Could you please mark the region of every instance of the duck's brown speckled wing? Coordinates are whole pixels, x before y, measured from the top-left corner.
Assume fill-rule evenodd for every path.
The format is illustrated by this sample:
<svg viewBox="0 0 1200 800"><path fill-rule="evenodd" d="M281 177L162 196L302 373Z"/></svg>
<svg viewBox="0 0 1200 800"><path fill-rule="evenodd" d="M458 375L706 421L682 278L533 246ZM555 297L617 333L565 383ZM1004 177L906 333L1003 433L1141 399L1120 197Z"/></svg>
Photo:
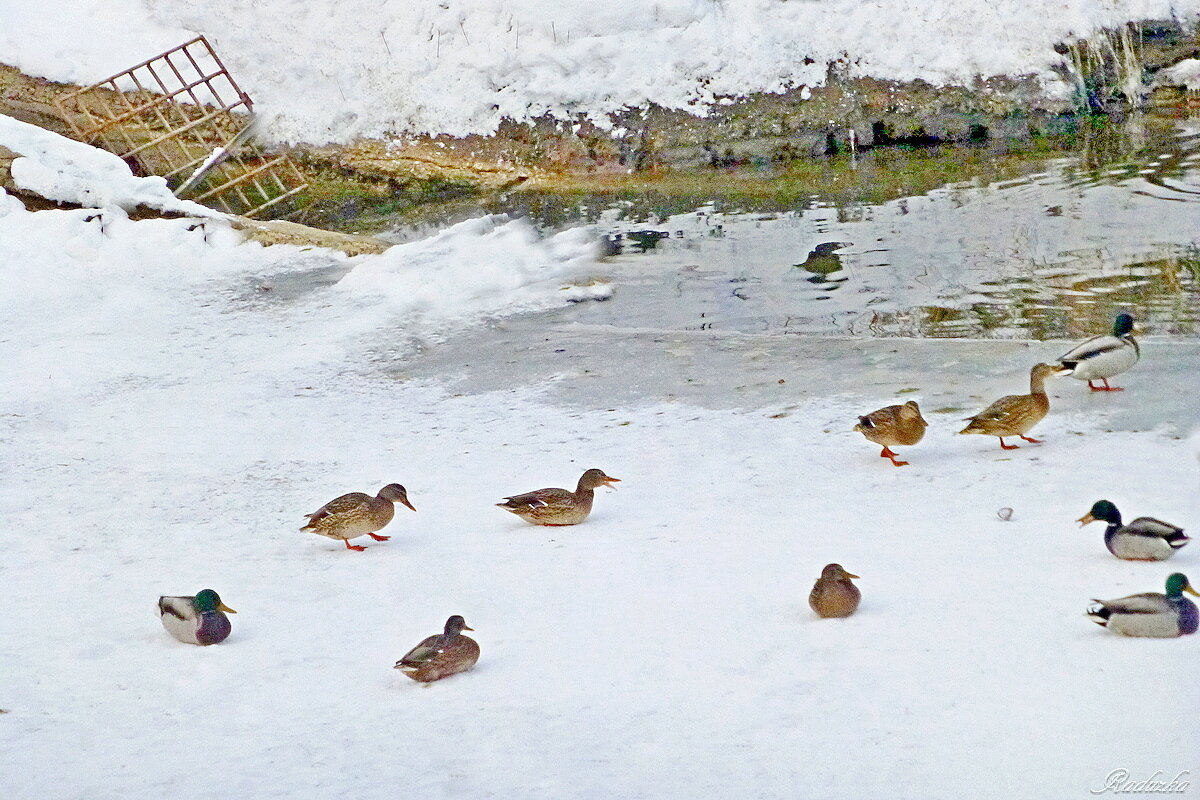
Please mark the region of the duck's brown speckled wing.
<svg viewBox="0 0 1200 800"><path fill-rule="evenodd" d="M558 488L546 488L531 492L512 496L504 498L506 502L502 504L504 507L528 511L534 513L542 513L574 507L576 499L572 492Z"/></svg>
<svg viewBox="0 0 1200 800"><path fill-rule="evenodd" d="M308 515L310 525L330 517L358 510L373 500L372 496L359 492L353 492L341 496L329 502L313 513Z"/></svg>
<svg viewBox="0 0 1200 800"><path fill-rule="evenodd" d="M406 654L397 662L397 666L417 667L426 662L439 652L439 645L442 635L432 635L423 640Z"/></svg>

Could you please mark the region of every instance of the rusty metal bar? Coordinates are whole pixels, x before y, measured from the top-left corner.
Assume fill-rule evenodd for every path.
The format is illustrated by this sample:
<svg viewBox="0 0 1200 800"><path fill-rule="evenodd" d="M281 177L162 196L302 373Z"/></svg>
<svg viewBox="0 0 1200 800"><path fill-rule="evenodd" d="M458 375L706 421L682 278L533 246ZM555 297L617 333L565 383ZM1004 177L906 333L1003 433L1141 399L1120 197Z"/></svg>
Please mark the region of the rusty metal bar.
<svg viewBox="0 0 1200 800"><path fill-rule="evenodd" d="M172 97L161 97L140 106L134 106L126 102L129 110L117 117L108 120L98 127L92 130L84 132L82 135L90 137L115 124L125 122L141 113L164 103L171 102ZM218 107L222 111L231 111L243 102L239 101L229 105ZM200 80L191 84L192 88L206 81ZM124 98L124 93L118 91L116 92Z"/></svg>
<svg viewBox="0 0 1200 800"><path fill-rule="evenodd" d="M271 168L285 161L287 156L278 156L273 159L268 160L259 166L226 183L219 189L222 190L236 187L251 179L260 172ZM198 202L210 196L217 190L215 189L203 194L199 195L192 199Z"/></svg>
<svg viewBox="0 0 1200 800"><path fill-rule="evenodd" d="M280 203L281 202L294 196L309 186L306 182L277 197L246 212L243 216L253 217L265 210Z"/></svg>
<svg viewBox="0 0 1200 800"><path fill-rule="evenodd" d="M251 144L251 125L240 122L243 111L253 113L252 99L242 90L205 37L201 35L107 79L59 97L54 103L76 136L114 150L142 174L155 173L182 183L174 192L183 197L202 185L207 188L195 198L234 214L259 215L294 198L308 187L302 173L286 154L269 156ZM205 164L220 147L221 157ZM292 203L291 215L304 207ZM126 93L121 84L133 87ZM237 99L227 100L230 91Z"/></svg>
<svg viewBox="0 0 1200 800"><path fill-rule="evenodd" d="M138 147L128 154L135 154L149 146L157 144L166 139L192 129L219 116L226 109L219 109L209 113L202 117L192 121L185 126L162 135L157 138Z"/></svg>

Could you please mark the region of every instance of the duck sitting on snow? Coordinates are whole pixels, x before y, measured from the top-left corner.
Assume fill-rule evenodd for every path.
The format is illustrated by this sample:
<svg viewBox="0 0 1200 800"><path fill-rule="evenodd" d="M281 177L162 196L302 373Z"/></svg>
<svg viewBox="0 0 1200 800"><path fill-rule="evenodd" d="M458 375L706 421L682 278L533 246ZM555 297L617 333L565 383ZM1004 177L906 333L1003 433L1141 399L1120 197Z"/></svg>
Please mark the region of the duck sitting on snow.
<svg viewBox="0 0 1200 800"><path fill-rule="evenodd" d="M200 645L212 645L224 641L231 633L231 623L225 613L237 613L222 602L217 592L206 588L194 596L160 596L158 603L161 622L168 633L181 642Z"/></svg>
<svg viewBox="0 0 1200 800"><path fill-rule="evenodd" d="M594 489L621 481L605 474L602 470L593 468L583 473L574 492L559 488L546 488L505 498L505 502L496 505L534 524L553 526L575 525L584 521L590 513L594 498Z"/></svg>
<svg viewBox="0 0 1200 800"><path fill-rule="evenodd" d="M908 465L908 461L897 461L897 455L889 447L915 445L923 438L927 425L915 401L910 400L902 405L890 405L859 418L859 423L853 428L870 441L882 446L880 457L889 458L894 466Z"/></svg>
<svg viewBox="0 0 1200 800"><path fill-rule="evenodd" d="M861 592L850 580L860 577L846 571L840 564L832 563L826 566L810 592L809 601L810 606L819 616L827 618L847 617L854 613L861 601Z"/></svg>
<svg viewBox="0 0 1200 800"><path fill-rule="evenodd" d="M1122 391L1121 387L1111 387L1106 379L1125 372L1134 366L1140 358L1140 349L1132 334L1134 324L1133 317L1126 312L1116 316L1111 334L1094 337L1082 343L1058 359L1059 363L1071 372L1066 373L1079 380L1086 380L1091 391ZM1103 381L1103 386L1092 385L1095 380Z"/></svg>
<svg viewBox="0 0 1200 800"><path fill-rule="evenodd" d="M352 492L336 498L308 516L310 521L299 530L343 541L348 550L365 551L365 546L349 545L349 539L367 535L377 541L386 541L391 538L376 533L388 524L394 516L394 503L398 501L415 512L415 508L408 500L405 488L401 485L393 483L383 487L375 497L359 492Z"/></svg>
<svg viewBox="0 0 1200 800"><path fill-rule="evenodd" d="M1064 373L1063 368L1041 363L1033 367L1030 374L1030 393L1025 395L1011 395L1000 398L978 414L968 419L969 423L959 434L976 434L998 436L1002 450L1018 449L1018 445L1004 444L1003 437L1018 436L1028 442L1038 443L1042 441L1024 435L1045 417L1049 409L1049 400L1044 387L1045 377Z"/></svg>
<svg viewBox="0 0 1200 800"><path fill-rule="evenodd" d="M1100 500L1095 503L1089 512L1078 520L1081 527L1094 521L1103 521L1109 523L1103 538L1108 550L1119 559L1158 561L1167 559L1190 541L1181 528L1154 518L1140 517L1123 526L1120 511L1108 500Z"/></svg>
<svg viewBox="0 0 1200 800"><path fill-rule="evenodd" d="M419 682L428 683L471 669L479 659L480 651L478 643L462 634L462 630L472 630L461 615L453 615L446 621L443 634L430 636L423 640L396 663L394 668L402 671L409 677Z"/></svg>
<svg viewBox="0 0 1200 800"><path fill-rule="evenodd" d="M1173 573L1166 579L1166 593L1142 593L1107 601L1093 600L1096 605L1089 608L1087 615L1092 621L1117 633L1128 636L1163 638L1170 638L1195 633L1200 623L1200 611L1192 601L1182 596L1183 591L1200 597L1183 573Z"/></svg>

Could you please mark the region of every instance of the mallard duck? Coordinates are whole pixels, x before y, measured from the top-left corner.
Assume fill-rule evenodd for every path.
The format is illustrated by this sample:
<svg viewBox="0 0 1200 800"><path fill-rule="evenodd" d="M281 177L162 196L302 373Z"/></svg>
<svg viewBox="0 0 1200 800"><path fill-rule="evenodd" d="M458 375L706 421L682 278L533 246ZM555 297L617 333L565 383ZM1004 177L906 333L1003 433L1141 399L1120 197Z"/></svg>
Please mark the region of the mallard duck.
<svg viewBox="0 0 1200 800"><path fill-rule="evenodd" d="M428 683L471 669L479 659L480 651L478 643L460 632L473 629L467 626L462 615L453 615L446 621L443 634L430 636L423 640L395 664L394 668L401 670L409 677L420 682Z"/></svg>
<svg viewBox="0 0 1200 800"><path fill-rule="evenodd" d="M825 566L820 577L815 583L809 595L809 604L820 617L847 617L854 613L858 606L861 598L861 591L850 581L860 576L849 573L839 564L832 563Z"/></svg>
<svg viewBox="0 0 1200 800"><path fill-rule="evenodd" d="M160 596L158 603L161 622L168 633L181 642L200 645L212 645L224 641L231 633L231 622L223 612L237 613L222 602L217 592L206 588L194 596Z"/></svg>
<svg viewBox="0 0 1200 800"><path fill-rule="evenodd" d="M999 436L1001 447L1006 450L1017 449L1017 445L1004 444L1004 436L1018 436L1026 441L1036 443L1042 441L1024 435L1045 417L1049 409L1049 400L1044 387L1044 378L1063 373L1062 368L1040 362L1032 368L1030 375L1030 393L1025 395L1013 395L1002 397L975 416L968 418L969 423L960 433Z"/></svg>
<svg viewBox="0 0 1200 800"><path fill-rule="evenodd" d="M308 516L310 521L299 530L345 541L346 548L360 552L367 548L349 544L349 540L367 534L376 541L387 541L391 537L379 535L375 532L386 526L394 517L394 503L398 501L415 512L415 508L408 500L405 488L401 485L393 483L383 487L375 497L359 492L348 493L329 502Z"/></svg>
<svg viewBox="0 0 1200 800"><path fill-rule="evenodd" d="M1106 379L1125 372L1134 366L1140 358L1140 349L1132 334L1134 323L1133 317L1127 313L1120 313L1115 319L1111 333L1094 337L1082 343L1057 360L1064 368L1071 371L1066 373L1079 380L1086 380L1091 391L1122 391L1121 387L1111 387ZM1092 385L1096 379L1103 381L1103 387Z"/></svg>
<svg viewBox="0 0 1200 800"><path fill-rule="evenodd" d="M1081 527L1096 521L1103 521L1109 524L1103 538L1108 550L1118 558L1129 560L1157 561L1167 559L1190 541L1181 528L1153 518L1140 517L1123 526L1119 511L1114 504L1106 500L1100 500L1094 504L1089 512L1077 520Z"/></svg>
<svg viewBox="0 0 1200 800"><path fill-rule="evenodd" d="M1170 638L1195 633L1200 623L1200 614L1195 603L1181 595L1185 591L1193 595L1200 596L1182 573L1173 573L1166 579L1166 593L1142 593L1107 601L1093 600L1096 605L1088 608L1087 615L1089 619L1115 632L1128 636Z"/></svg>
<svg viewBox="0 0 1200 800"><path fill-rule="evenodd" d="M562 526L579 524L587 518L592 508L595 488L610 485L621 480L606 475L602 470L593 468L583 473L574 492L559 488L546 488L505 498L505 502L495 504L535 525Z"/></svg>
<svg viewBox="0 0 1200 800"><path fill-rule="evenodd" d="M897 455L889 447L914 445L923 438L927 425L920 412L918 405L915 401L910 400L902 405L893 405L882 408L867 415L859 417L859 422L854 428L870 441L882 446L881 457L890 459L894 466L908 465L908 461L897 461Z"/></svg>

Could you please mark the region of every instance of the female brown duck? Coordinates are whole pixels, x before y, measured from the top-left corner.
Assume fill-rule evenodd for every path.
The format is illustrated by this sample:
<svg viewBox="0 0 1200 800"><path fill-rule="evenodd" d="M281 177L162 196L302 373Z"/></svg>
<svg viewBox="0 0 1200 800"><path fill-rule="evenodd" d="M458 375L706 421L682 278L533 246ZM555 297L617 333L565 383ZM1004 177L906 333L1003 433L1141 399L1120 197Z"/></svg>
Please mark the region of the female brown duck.
<svg viewBox="0 0 1200 800"><path fill-rule="evenodd" d="M814 585L809 597L809 604L820 617L847 617L855 612L861 599L861 592L850 580L859 577L846 571L840 564L832 563L825 566L820 577Z"/></svg>
<svg viewBox="0 0 1200 800"><path fill-rule="evenodd" d="M480 651L478 643L462 634L462 630L472 630L461 615L453 615L446 621L443 634L430 636L423 640L396 663L394 668L402 671L409 677L419 682L428 683L471 669L479 659Z"/></svg>
<svg viewBox="0 0 1200 800"><path fill-rule="evenodd" d="M882 446L881 457L890 459L894 466L906 466L910 462L897 460L897 454L890 449L893 446L908 446L916 444L923 438L927 425L916 402L910 400L902 405L893 405L882 408L867 415L859 417L859 422L854 428L870 441Z"/></svg>
<svg viewBox="0 0 1200 800"><path fill-rule="evenodd" d="M579 524L587 518L592 508L595 488L621 481L605 474L602 470L593 468L586 471L580 478L575 492L559 488L546 488L505 498L505 502L496 505L534 524L550 526L562 526Z"/></svg>
<svg viewBox="0 0 1200 800"><path fill-rule="evenodd" d="M999 436L1001 449L1017 449L1018 445L1004 444L1003 437L1017 436L1028 442L1038 443L1042 441L1024 435L1045 417L1049 409L1049 400L1045 390L1044 383L1046 377L1066 373L1063 368L1040 362L1032 368L1030 375L1030 393L1025 395L1011 395L1000 398L974 417L968 418L969 424L959 433Z"/></svg>
<svg viewBox="0 0 1200 800"><path fill-rule="evenodd" d="M388 524L394 516L394 502L400 502L415 512L415 508L408 500L405 488L401 485L393 483L383 487L375 498L360 492L348 493L333 500L308 516L310 521L299 530L343 541L349 550L363 551L367 548L349 544L349 540L366 534L377 541L386 541L391 538L376 533Z"/></svg>

